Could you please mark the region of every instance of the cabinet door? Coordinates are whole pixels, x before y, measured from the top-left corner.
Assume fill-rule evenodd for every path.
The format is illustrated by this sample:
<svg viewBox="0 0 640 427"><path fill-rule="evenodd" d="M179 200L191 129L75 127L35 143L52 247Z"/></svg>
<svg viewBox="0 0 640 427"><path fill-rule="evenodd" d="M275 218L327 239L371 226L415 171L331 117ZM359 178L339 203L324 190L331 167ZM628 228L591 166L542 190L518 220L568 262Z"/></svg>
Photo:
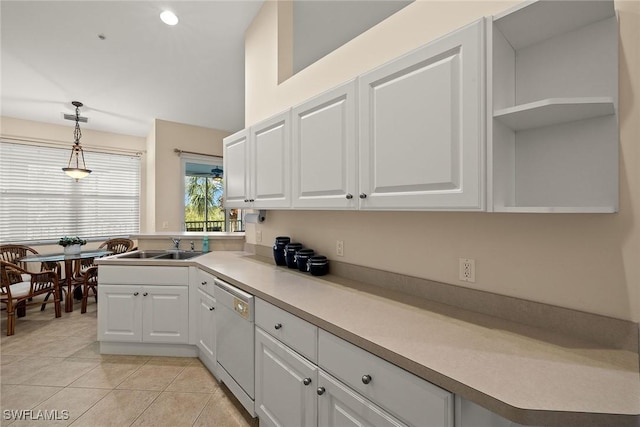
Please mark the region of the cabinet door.
<svg viewBox="0 0 640 427"><path fill-rule="evenodd" d="M170 343L188 343L188 286L169 286L142 286L143 308L143 342Z"/></svg>
<svg viewBox="0 0 640 427"><path fill-rule="evenodd" d="M200 290L198 290L199 299L197 317L198 315L197 329L198 327L197 344L201 359L204 358L209 360L204 364L215 366L216 355L215 346L215 300L210 296Z"/></svg>
<svg viewBox="0 0 640 427"><path fill-rule="evenodd" d="M98 287L98 299L100 302L100 308L98 311L98 341L104 341L131 342L140 342L142 339L142 312L141 287L137 286L117 285L100 284Z"/></svg>
<svg viewBox="0 0 640 427"><path fill-rule="evenodd" d="M317 410L316 405L317 367L309 362L287 347L270 336L259 328L256 328L256 362L256 394L255 398L256 408L261 425L270 426L296 427L315 426Z"/></svg>
<svg viewBox="0 0 640 427"><path fill-rule="evenodd" d="M480 20L366 74L359 79L360 179L360 209L371 209L484 210L484 158L485 152L484 89L484 20Z"/></svg>
<svg viewBox="0 0 640 427"><path fill-rule="evenodd" d="M380 427L385 426L407 426L405 424L339 382L326 373L320 370L319 374L318 403L318 427L329 427L336 426L347 427L351 426L355 427L372 426Z"/></svg>
<svg viewBox="0 0 640 427"><path fill-rule="evenodd" d="M224 139L223 144L224 193L224 199L225 207L230 208L244 208L248 207L249 193L249 131L246 129Z"/></svg>
<svg viewBox="0 0 640 427"><path fill-rule="evenodd" d="M304 208L338 208L353 209L357 208L356 136L355 131L356 121L355 80L327 92L299 106L292 108L292 132L293 206Z"/></svg>
<svg viewBox="0 0 640 427"><path fill-rule="evenodd" d="M251 163L250 200L253 208L275 208L290 207L290 177L290 110L264 121L251 127Z"/></svg>

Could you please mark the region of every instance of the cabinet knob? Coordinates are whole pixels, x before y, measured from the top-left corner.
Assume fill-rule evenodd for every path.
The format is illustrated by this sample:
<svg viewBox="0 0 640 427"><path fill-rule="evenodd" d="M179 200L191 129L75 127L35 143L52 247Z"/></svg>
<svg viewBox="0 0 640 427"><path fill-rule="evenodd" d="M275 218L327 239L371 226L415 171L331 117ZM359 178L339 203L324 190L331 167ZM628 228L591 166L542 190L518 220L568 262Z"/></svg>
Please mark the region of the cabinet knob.
<svg viewBox="0 0 640 427"><path fill-rule="evenodd" d="M215 308L216 307L211 307L210 306L209 311L213 311Z"/></svg>
<svg viewBox="0 0 640 427"><path fill-rule="evenodd" d="M274 328L277 330L281 329L283 325L280 323L276 323L278 324L275 324Z"/></svg>
<svg viewBox="0 0 640 427"><path fill-rule="evenodd" d="M204 285L202 286L207 285L207 281L203 281L202 283L201 281L201 285Z"/></svg>
<svg viewBox="0 0 640 427"><path fill-rule="evenodd" d="M317 394L319 395L323 395L325 392L325 388L323 387L318 387L317 390Z"/></svg>
<svg viewBox="0 0 640 427"><path fill-rule="evenodd" d="M353 195L349 193L347 194L346 195L346 199L350 199L349 200L353 198Z"/></svg>
<svg viewBox="0 0 640 427"><path fill-rule="evenodd" d="M244 202L247 203L249 202L249 199L244 199Z"/></svg>
<svg viewBox="0 0 640 427"><path fill-rule="evenodd" d="M139 295L139 292L133 292L135 293L132 295L137 296Z"/></svg>
<svg viewBox="0 0 640 427"><path fill-rule="evenodd" d="M368 384L372 381L372 377L369 375L367 374L362 376L362 381L364 384Z"/></svg>
<svg viewBox="0 0 640 427"><path fill-rule="evenodd" d="M309 379L308 377L303 379L303 384L306 386L310 385L312 381L310 377Z"/></svg>
<svg viewBox="0 0 640 427"><path fill-rule="evenodd" d="M367 194L363 193L360 193L359 198L361 199L365 199L367 198Z"/></svg>
<svg viewBox="0 0 640 427"><path fill-rule="evenodd" d="M249 202L253 202L256 200L253 199L249 199Z"/></svg>
<svg viewBox="0 0 640 427"><path fill-rule="evenodd" d="M149 293L145 292L144 291L143 296L147 296L148 294Z"/></svg>

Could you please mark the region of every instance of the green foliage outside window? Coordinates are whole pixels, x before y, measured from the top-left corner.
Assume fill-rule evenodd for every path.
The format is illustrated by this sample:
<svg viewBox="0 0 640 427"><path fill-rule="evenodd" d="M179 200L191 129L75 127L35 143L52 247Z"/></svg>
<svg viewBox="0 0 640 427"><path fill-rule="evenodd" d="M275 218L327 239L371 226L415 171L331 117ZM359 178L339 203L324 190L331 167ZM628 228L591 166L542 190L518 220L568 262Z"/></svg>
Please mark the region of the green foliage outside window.
<svg viewBox="0 0 640 427"><path fill-rule="evenodd" d="M224 225L225 215L223 204L223 181L220 179L214 179L211 177L187 176L185 188L185 222L204 221L221 221Z"/></svg>

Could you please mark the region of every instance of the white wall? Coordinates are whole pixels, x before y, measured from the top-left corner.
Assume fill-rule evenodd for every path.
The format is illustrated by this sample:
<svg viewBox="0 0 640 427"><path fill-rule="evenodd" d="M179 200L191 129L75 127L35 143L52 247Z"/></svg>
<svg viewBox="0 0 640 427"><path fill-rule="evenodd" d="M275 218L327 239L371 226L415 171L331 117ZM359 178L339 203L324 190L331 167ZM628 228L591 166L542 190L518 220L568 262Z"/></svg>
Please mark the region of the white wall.
<svg viewBox="0 0 640 427"><path fill-rule="evenodd" d="M638 322L640 318L640 137L640 1L617 1L616 6L620 13L620 212L616 214L512 214L413 212L344 212L272 211L263 225L247 225L247 242L255 243L255 229L262 230L262 245L271 245L276 235L289 235L333 259L512 296L538 301ZM496 1L435 1L419 0L282 83L278 85L278 64L290 64L281 48L288 45L277 37L292 32L278 27L278 1L267 1L246 33L246 126L256 122L339 84L480 17L498 13L518 2ZM476 283L470 285L458 281L458 260L462 257L476 259ZM335 257L335 242L344 239L344 258Z"/></svg>

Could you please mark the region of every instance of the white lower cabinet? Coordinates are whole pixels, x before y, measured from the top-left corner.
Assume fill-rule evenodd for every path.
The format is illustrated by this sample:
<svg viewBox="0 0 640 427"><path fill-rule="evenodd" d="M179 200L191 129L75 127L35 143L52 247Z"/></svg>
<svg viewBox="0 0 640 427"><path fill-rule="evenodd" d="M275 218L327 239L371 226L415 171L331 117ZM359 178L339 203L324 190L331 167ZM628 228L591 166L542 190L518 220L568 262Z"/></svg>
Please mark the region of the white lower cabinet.
<svg viewBox="0 0 640 427"><path fill-rule="evenodd" d="M339 426L343 427L378 426L407 426L402 422L335 379L323 371L319 372L319 385L317 390L318 398L318 427L325 427Z"/></svg>
<svg viewBox="0 0 640 427"><path fill-rule="evenodd" d="M166 343L188 343L188 286L153 286L111 285L105 284L98 286L98 298L100 302L100 308L98 312L98 341L135 342Z"/></svg>
<svg viewBox="0 0 640 427"><path fill-rule="evenodd" d="M317 411L316 394L318 371L317 367L269 335L260 328L256 326L256 403L255 407L262 427L267 426L289 426L293 427L316 426Z"/></svg>
<svg viewBox="0 0 640 427"><path fill-rule="evenodd" d="M216 345L215 326L216 316L215 309L216 303L214 298L201 290L198 290L197 329L196 342L199 352L199 358L202 362L210 371L214 372L216 368Z"/></svg>
<svg viewBox="0 0 640 427"><path fill-rule="evenodd" d="M318 364L321 369L329 373L356 392L401 420L407 425L437 427L453 427L454 413L454 401L452 393L426 381L324 330L320 330L318 336Z"/></svg>
<svg viewBox="0 0 640 427"><path fill-rule="evenodd" d="M138 343L187 344L189 340L189 276L187 267L168 267L116 266L100 265L99 270L98 303L98 340L105 342Z"/></svg>
<svg viewBox="0 0 640 427"><path fill-rule="evenodd" d="M305 426L406 426L453 427L453 394L434 385L315 326L262 300L256 299L256 409L262 426L300 427Z"/></svg>

